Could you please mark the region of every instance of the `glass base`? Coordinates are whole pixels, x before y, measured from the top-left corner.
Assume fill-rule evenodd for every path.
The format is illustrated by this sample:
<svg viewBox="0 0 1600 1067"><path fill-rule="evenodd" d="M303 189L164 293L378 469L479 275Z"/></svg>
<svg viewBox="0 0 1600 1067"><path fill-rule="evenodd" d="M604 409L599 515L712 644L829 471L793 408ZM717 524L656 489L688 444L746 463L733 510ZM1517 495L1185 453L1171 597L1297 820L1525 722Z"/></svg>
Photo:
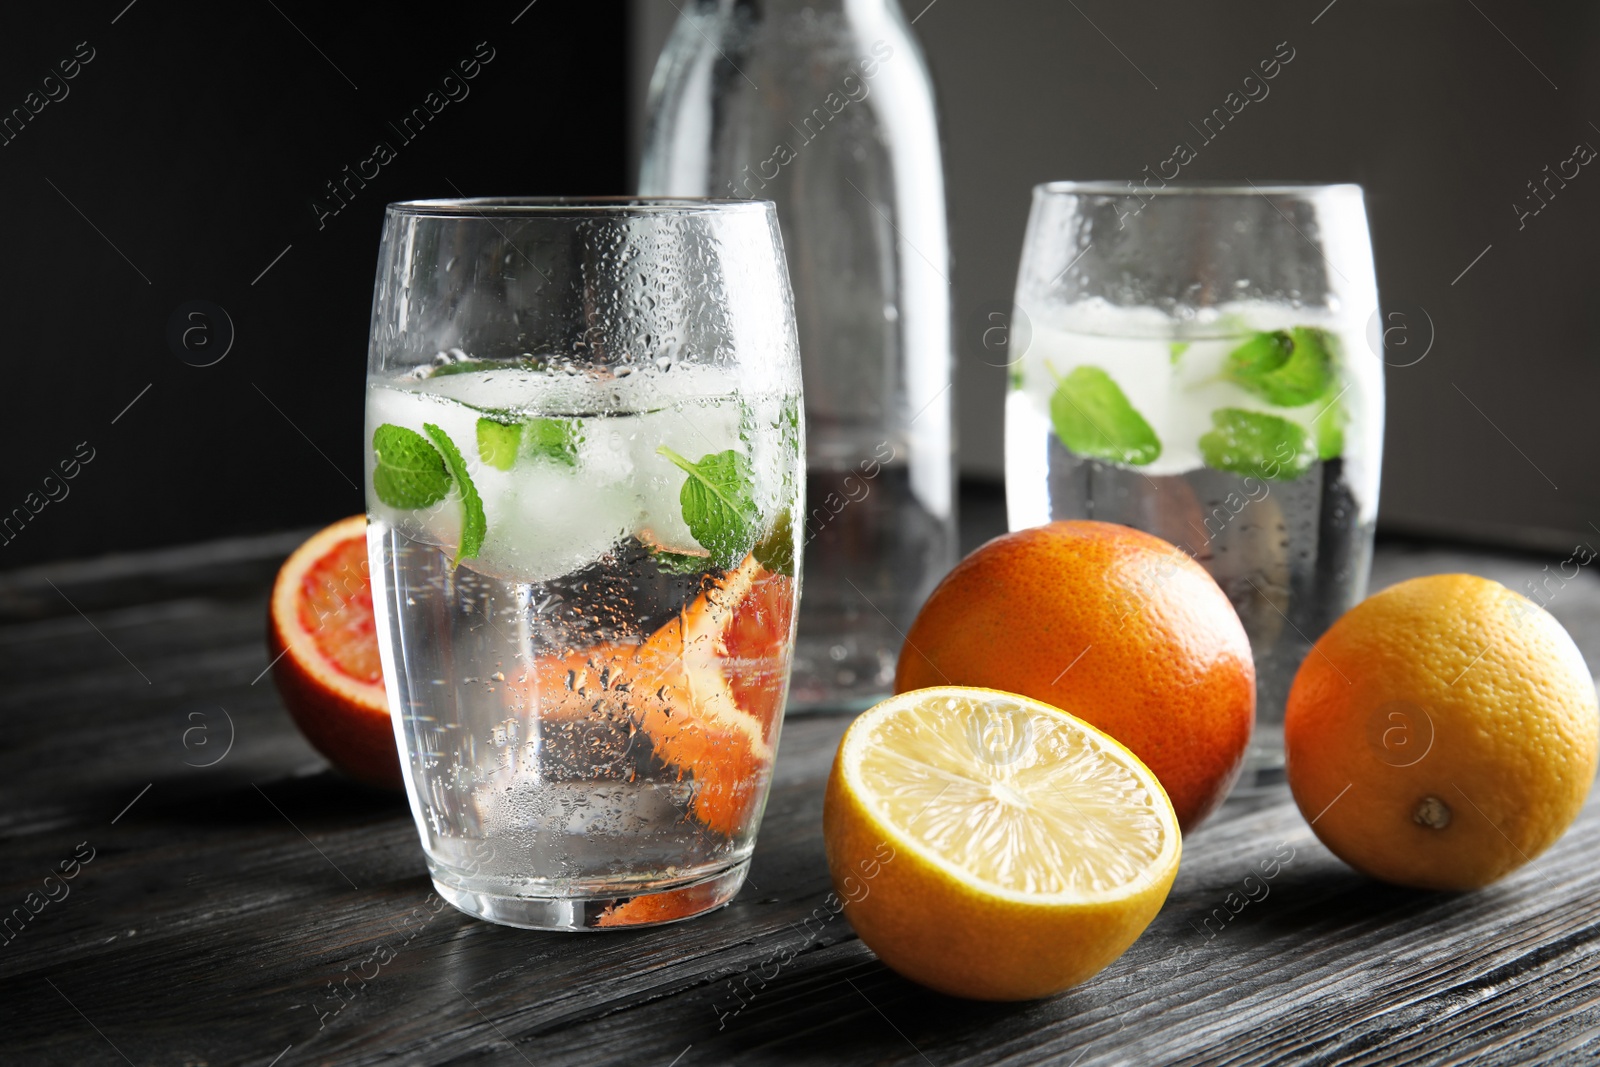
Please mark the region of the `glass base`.
<svg viewBox="0 0 1600 1067"><path fill-rule="evenodd" d="M543 897L502 895L448 886L435 877L432 882L442 898L466 914L492 922L525 929L549 931L582 931L636 928L661 925L691 918L727 905L738 893L749 869L748 859L719 873L689 883L633 895Z"/></svg>
<svg viewBox="0 0 1600 1067"><path fill-rule="evenodd" d="M1245 796L1262 793L1282 786L1286 782L1282 724L1258 723L1255 727L1241 773L1230 795Z"/></svg>

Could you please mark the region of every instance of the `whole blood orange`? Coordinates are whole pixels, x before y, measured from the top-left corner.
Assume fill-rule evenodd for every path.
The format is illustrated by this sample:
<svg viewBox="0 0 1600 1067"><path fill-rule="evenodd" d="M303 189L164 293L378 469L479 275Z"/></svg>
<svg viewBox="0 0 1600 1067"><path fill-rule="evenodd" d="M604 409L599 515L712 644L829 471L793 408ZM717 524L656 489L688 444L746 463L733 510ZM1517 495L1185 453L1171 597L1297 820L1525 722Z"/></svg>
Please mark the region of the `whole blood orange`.
<svg viewBox="0 0 1600 1067"><path fill-rule="evenodd" d="M1248 639L1227 597L1205 570L1172 544L1132 528L1094 521L1069 521L1013 532L988 542L961 561L937 587L913 623L898 662L896 692L947 685L983 687L1021 694L1060 708L1113 736L1148 766L1167 791L1183 831L1194 829L1223 799L1238 774L1254 723L1255 673Z"/></svg>
<svg viewBox="0 0 1600 1067"><path fill-rule="evenodd" d="M356 515L325 528L299 547L280 568L270 600L268 637L274 680L289 713L310 743L340 770L369 785L399 789L403 782L378 651L368 568L365 515Z"/></svg>

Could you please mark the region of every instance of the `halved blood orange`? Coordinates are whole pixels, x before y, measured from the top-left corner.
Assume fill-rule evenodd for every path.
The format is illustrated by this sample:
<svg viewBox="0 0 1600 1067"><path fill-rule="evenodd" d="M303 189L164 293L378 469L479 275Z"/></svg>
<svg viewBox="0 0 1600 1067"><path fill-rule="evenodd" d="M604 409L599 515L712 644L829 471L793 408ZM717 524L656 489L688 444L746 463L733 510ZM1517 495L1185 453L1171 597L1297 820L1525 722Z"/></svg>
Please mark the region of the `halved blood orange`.
<svg viewBox="0 0 1600 1067"><path fill-rule="evenodd" d="M270 600L268 638L274 679L288 711L311 744L334 765L357 780L380 787L401 789L403 781L385 692L376 636L367 556L365 515L356 515L329 526L300 546L280 568Z"/></svg>

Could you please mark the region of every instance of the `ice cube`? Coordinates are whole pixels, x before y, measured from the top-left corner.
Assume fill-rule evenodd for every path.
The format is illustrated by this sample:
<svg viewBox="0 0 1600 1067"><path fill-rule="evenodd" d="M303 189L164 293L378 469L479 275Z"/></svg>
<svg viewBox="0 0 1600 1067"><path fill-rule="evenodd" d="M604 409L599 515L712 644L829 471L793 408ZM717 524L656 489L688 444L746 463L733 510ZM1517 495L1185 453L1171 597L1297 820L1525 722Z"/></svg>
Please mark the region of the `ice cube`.
<svg viewBox="0 0 1600 1067"><path fill-rule="evenodd" d="M629 454L610 426L616 419L585 417L574 426L576 456L573 462L524 446L508 471L478 463L473 472L483 497L488 531L477 569L513 581L544 582L597 561L634 528L638 507Z"/></svg>

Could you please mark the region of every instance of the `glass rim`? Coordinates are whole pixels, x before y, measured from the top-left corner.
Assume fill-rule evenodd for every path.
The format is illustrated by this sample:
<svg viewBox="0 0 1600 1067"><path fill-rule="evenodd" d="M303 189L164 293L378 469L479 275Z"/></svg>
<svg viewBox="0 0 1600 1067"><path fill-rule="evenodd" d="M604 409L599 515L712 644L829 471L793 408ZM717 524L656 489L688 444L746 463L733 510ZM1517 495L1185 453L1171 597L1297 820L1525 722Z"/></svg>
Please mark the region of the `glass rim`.
<svg viewBox="0 0 1600 1067"><path fill-rule="evenodd" d="M1037 184L1032 188L1035 195L1062 195L1144 197L1299 195L1339 192L1353 192L1364 197L1364 189L1359 183L1349 182L1326 183L1299 181L1244 182L1224 180L1167 181L1160 187L1142 187L1129 180L1119 182L1112 180L1054 181Z"/></svg>
<svg viewBox="0 0 1600 1067"><path fill-rule="evenodd" d="M574 197L554 196L466 197L408 200L388 203L386 214L410 217L526 217L530 218L593 217L644 217L658 215L728 214L744 210L770 211L773 201L759 199L629 196Z"/></svg>

